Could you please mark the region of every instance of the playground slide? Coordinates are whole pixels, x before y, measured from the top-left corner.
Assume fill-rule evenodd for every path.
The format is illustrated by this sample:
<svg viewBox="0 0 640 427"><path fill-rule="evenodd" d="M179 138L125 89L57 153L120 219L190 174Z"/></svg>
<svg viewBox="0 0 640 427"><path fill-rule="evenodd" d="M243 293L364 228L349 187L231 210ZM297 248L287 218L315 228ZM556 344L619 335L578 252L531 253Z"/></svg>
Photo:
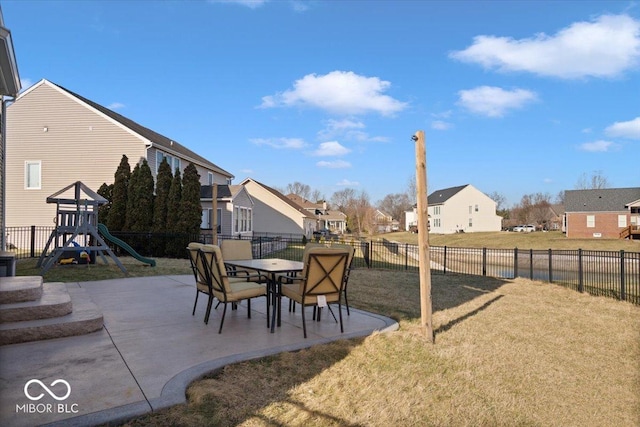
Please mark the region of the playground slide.
<svg viewBox="0 0 640 427"><path fill-rule="evenodd" d="M118 238L111 235L107 227L103 223L98 223L98 230L103 237L107 240L117 245L123 249L136 259L153 267L157 266L156 265L156 260L144 257L139 254L130 246L125 242Z"/></svg>

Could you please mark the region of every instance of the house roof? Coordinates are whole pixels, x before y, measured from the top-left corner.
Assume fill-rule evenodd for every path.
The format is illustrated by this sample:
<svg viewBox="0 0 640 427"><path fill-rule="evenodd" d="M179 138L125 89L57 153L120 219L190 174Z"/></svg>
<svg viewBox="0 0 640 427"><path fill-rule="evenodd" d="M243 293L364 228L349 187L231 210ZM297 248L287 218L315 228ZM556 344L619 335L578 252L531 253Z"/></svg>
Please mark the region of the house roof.
<svg viewBox="0 0 640 427"><path fill-rule="evenodd" d="M45 83L65 92L78 100L103 114L136 134L149 141L152 146L177 155L230 178L235 176L182 145L171 139L139 124L134 121L115 112L76 93L50 81L43 79L20 96L23 96L37 86Z"/></svg>
<svg viewBox="0 0 640 427"><path fill-rule="evenodd" d="M597 189L579 190L565 190L565 208L566 212L617 212L627 210L627 206L640 198L640 187L632 188Z"/></svg>
<svg viewBox="0 0 640 427"><path fill-rule="evenodd" d="M468 184L460 186L454 187L433 191L428 197L427 202L429 206L435 205L442 204L459 192L466 187L470 185Z"/></svg>
<svg viewBox="0 0 640 427"><path fill-rule="evenodd" d="M247 178L242 181L241 185L245 185L249 180L260 186L277 197L288 205L296 210L301 213L304 217L316 220L316 216L310 213L303 207L291 200L280 192L274 189L251 178Z"/></svg>

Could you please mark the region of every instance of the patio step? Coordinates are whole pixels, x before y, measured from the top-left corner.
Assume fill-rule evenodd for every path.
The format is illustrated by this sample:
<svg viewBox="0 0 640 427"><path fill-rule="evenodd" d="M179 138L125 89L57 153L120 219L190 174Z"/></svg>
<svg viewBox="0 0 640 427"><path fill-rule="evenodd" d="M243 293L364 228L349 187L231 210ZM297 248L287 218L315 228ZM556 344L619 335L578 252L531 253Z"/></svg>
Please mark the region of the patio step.
<svg viewBox="0 0 640 427"><path fill-rule="evenodd" d="M65 283L44 283L42 286L42 294L39 299L22 302L0 304L0 323L14 322L50 318L63 316L72 312L72 306L71 299Z"/></svg>
<svg viewBox="0 0 640 427"><path fill-rule="evenodd" d="M0 345L4 345L57 338L86 334L100 330L103 326L103 315L101 311L93 302L84 289L72 284L56 283L47 283L43 285L40 278L41 297L35 300L30 299L26 301L6 303L0 304ZM1 283L3 291L11 292L10 301L17 295L20 300L24 299L26 294L30 294L37 280L24 280L12 277L15 281L11 286Z"/></svg>
<svg viewBox="0 0 640 427"><path fill-rule="evenodd" d="M43 288L43 280L41 276L11 276L9 277L0 277L0 304L4 304L38 300L42 296Z"/></svg>

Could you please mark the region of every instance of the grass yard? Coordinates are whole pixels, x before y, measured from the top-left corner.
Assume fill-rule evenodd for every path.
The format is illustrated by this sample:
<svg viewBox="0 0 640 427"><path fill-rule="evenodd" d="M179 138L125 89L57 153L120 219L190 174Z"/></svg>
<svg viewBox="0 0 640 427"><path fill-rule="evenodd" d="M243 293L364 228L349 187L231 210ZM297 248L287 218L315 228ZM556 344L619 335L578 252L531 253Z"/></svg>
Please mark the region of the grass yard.
<svg viewBox="0 0 640 427"><path fill-rule="evenodd" d="M350 300L353 306L390 316L399 321L400 331L354 340L344 340L296 352L228 366L189 386L187 403L129 422L130 426L182 425L219 426L412 426L435 425L460 426L639 426L640 419L640 308L627 303L585 295L560 287L521 279L507 280L468 276L433 276L432 292L434 311L435 345L427 343L420 332L419 275L414 273L359 269L353 272L350 281Z"/></svg>

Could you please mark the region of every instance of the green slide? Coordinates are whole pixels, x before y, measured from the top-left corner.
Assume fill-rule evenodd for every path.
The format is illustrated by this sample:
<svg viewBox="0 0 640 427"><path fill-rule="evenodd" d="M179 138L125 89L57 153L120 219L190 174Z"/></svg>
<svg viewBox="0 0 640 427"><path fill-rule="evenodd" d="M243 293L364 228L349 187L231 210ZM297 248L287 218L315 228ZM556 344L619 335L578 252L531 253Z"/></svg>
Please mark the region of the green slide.
<svg viewBox="0 0 640 427"><path fill-rule="evenodd" d="M107 240L117 245L123 249L136 259L153 267L157 266L156 265L156 260L144 257L139 254L130 246L125 242L118 238L111 235L107 227L104 224L100 223L98 225L98 230L103 237Z"/></svg>

